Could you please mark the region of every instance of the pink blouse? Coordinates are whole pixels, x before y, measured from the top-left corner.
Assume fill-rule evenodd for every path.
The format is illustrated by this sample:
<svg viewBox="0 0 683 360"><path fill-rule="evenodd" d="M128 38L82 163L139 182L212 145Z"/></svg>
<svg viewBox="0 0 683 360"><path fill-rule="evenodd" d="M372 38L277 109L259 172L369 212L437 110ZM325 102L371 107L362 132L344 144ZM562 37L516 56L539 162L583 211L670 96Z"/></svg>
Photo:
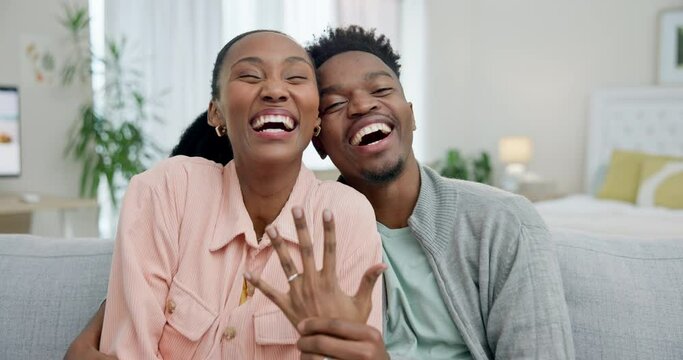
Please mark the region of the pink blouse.
<svg viewBox="0 0 683 360"><path fill-rule="evenodd" d="M287 291L288 283L267 234L258 242L249 216L245 208L234 164L223 166L204 159L179 156L165 160L155 167L133 178L123 201L109 283L104 325L101 338L101 350L122 359L298 359L300 355L295 345L299 335L282 312L259 291L249 290L249 299L240 306L244 271L259 274L278 290ZM318 268L322 266L323 243L322 211L328 207L334 214L337 238L338 276L342 289L349 294L354 294L366 269L381 260L380 236L377 232L373 209L361 194L340 183L318 181L311 171L302 167L290 197L273 223L285 239L294 262L302 270L295 227L291 214L292 205L303 206L309 227ZM373 308L368 323L381 331L381 279L373 291Z"/></svg>

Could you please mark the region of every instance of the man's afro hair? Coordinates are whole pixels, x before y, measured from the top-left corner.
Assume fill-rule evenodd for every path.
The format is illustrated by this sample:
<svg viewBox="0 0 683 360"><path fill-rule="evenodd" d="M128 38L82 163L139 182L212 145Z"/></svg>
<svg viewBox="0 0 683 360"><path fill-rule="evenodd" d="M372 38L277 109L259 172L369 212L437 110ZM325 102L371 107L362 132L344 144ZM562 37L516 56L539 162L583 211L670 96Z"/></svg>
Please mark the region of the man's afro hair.
<svg viewBox="0 0 683 360"><path fill-rule="evenodd" d="M375 29L368 30L356 25L352 25L347 27L331 28L327 28L323 34L315 39L314 43L308 46L307 49L317 68L332 57L341 53L352 51L363 51L374 55L381 59L399 78L400 74L399 56L393 49L388 38L383 35L376 35Z"/></svg>

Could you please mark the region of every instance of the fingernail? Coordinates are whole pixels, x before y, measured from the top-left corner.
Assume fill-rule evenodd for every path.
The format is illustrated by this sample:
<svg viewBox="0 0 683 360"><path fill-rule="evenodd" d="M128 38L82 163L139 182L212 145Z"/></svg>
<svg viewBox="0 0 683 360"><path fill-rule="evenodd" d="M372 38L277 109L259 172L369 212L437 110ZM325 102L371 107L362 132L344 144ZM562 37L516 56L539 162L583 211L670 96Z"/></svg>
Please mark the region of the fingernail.
<svg viewBox="0 0 683 360"><path fill-rule="evenodd" d="M249 272L245 272L243 275L245 279L250 281L251 279L252 281L252 277L250 273Z"/></svg>
<svg viewBox="0 0 683 360"><path fill-rule="evenodd" d="M330 210L329 209L325 209L323 212L323 220L326 222L328 222L332 220L332 214Z"/></svg>
<svg viewBox="0 0 683 360"><path fill-rule="evenodd" d="M273 239L277 237L277 231L274 226L268 226L266 229L266 231L270 238Z"/></svg>
<svg viewBox="0 0 683 360"><path fill-rule="evenodd" d="M303 210L299 207L293 207L292 209L292 213L294 217L298 219L302 217L303 215Z"/></svg>
<svg viewBox="0 0 683 360"><path fill-rule="evenodd" d="M387 268L387 265L385 264L383 264L382 267L377 270L376 273L377 276L381 275Z"/></svg>

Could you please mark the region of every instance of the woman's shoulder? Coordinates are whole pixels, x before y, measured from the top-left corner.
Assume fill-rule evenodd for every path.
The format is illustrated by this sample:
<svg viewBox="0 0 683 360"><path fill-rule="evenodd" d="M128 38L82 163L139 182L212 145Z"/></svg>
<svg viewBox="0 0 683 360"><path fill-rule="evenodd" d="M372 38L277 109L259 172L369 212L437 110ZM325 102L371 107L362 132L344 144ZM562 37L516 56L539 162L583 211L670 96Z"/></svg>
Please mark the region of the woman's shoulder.
<svg viewBox="0 0 683 360"><path fill-rule="evenodd" d="M153 167L134 177L135 182L146 184L153 187L160 186L187 184L197 181L211 181L211 179L220 179L223 169L222 165L200 157L175 156L160 161Z"/></svg>

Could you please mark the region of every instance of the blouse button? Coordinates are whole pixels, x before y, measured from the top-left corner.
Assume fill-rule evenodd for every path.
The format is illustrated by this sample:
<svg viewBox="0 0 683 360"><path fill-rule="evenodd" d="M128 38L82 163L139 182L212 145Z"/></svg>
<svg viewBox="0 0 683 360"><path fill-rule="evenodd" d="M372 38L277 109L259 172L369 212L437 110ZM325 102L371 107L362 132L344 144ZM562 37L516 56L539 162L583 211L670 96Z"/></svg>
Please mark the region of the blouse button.
<svg viewBox="0 0 683 360"><path fill-rule="evenodd" d="M227 340L231 340L235 338L236 334L236 329L233 327L228 327L224 330L223 337L223 338Z"/></svg>
<svg viewBox="0 0 683 360"><path fill-rule="evenodd" d="M166 310L169 314L173 314L176 308L176 305L174 301L169 299L166 304Z"/></svg>

